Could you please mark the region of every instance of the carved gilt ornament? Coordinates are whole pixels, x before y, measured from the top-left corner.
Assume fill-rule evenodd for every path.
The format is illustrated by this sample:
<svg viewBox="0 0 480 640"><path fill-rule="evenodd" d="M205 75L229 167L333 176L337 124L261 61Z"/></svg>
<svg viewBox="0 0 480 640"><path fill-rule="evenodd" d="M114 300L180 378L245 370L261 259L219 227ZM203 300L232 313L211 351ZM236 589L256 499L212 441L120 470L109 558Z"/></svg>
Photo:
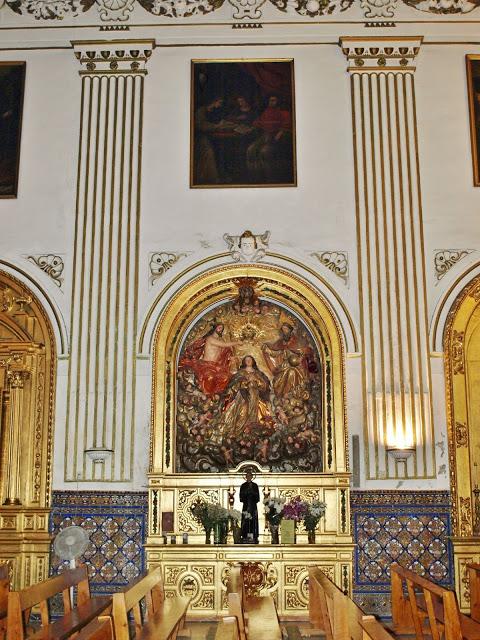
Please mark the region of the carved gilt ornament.
<svg viewBox="0 0 480 640"><path fill-rule="evenodd" d="M62 256L51 253L52 254L30 255L26 258L38 267L50 277L59 288L61 288L63 283L62 275L64 270L64 262Z"/></svg>
<svg viewBox="0 0 480 640"><path fill-rule="evenodd" d="M231 6L231 19L239 21L246 18L258 20L262 15L261 7L266 4L266 0L191 0L0 0L0 10L7 7L20 16L30 16L40 21L54 21L76 18L96 7L100 21L105 23L114 22L121 24L105 26L121 27L128 21L138 5L144 10L154 16L171 20L204 16L227 6ZM415 11L446 17L456 14L466 14L478 8L480 0L359 0L360 6L366 19L374 21L367 26L382 26L381 19L393 19L399 7L402 6ZM282 12L308 18L326 17L344 13L356 5L355 0L268 0L270 4ZM393 22L387 22L385 26L391 26Z"/></svg>
<svg viewBox="0 0 480 640"><path fill-rule="evenodd" d="M265 256L269 245L270 231L266 231L262 234L254 235L251 231L247 230L240 235L233 236L226 233L223 237L228 246L228 250L230 251L232 258L235 262L248 263L254 263L258 262Z"/></svg>
<svg viewBox="0 0 480 640"><path fill-rule="evenodd" d="M321 252L311 252L310 255L318 259L322 265L324 265L327 269L331 271L346 284L348 283L349 270L348 261L348 254L343 251L325 251Z"/></svg>
<svg viewBox="0 0 480 640"><path fill-rule="evenodd" d="M410 72L415 69L414 62L419 52L423 37L380 37L373 39L366 39L354 36L341 38L342 51L347 58L349 71L358 73L369 72L379 72L386 70L401 72Z"/></svg>
<svg viewBox="0 0 480 640"><path fill-rule="evenodd" d="M443 249L435 252L434 257L434 261L435 277L438 283L446 274L451 269L460 261L473 252L471 249Z"/></svg>
<svg viewBox="0 0 480 640"><path fill-rule="evenodd" d="M159 251L151 254L149 262L150 278L149 278L151 286L152 285L182 258L187 256L189 253L181 253L165 251Z"/></svg>

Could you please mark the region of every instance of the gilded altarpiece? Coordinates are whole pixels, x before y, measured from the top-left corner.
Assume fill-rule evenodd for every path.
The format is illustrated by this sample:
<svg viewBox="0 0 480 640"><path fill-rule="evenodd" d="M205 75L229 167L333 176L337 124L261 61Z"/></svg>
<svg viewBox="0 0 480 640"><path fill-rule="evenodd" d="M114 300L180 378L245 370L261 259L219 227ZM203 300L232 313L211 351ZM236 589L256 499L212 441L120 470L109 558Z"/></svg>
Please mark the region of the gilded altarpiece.
<svg viewBox="0 0 480 640"><path fill-rule="evenodd" d="M445 367L450 471L451 479L453 538L456 589L458 594L461 608L469 612L470 604L469 584L466 567L469 562L480 562L480 407L478 401L478 391L480 384L480 278L476 277L459 295L448 316L444 337Z"/></svg>
<svg viewBox="0 0 480 640"><path fill-rule="evenodd" d="M35 583L48 577L50 540L48 526L51 489L52 439L55 376L55 357L53 333L43 309L33 295L16 278L0 272L0 550L0 561L10 561L14 588Z"/></svg>
<svg viewBox="0 0 480 640"><path fill-rule="evenodd" d="M353 542L350 529L349 478L346 438L343 337L339 326L328 304L308 283L278 267L237 265L214 270L190 282L170 299L158 322L154 348L149 494L149 518L146 557L148 566L163 565L167 595L179 590L192 596L190 615L201 618L218 615L226 609L226 583L231 562L246 562L250 592L273 594L281 615L306 616L307 606L307 565L318 564L345 590L351 591ZM240 510L239 489L248 465L255 467L261 496L319 498L327 503L326 515L317 529L317 545L307 545L307 533L299 526L296 545L272 545L259 503L260 545L206 545L204 532L191 514L191 507L198 498ZM177 545L164 545L163 530L177 533ZM188 533L189 545L180 544L182 533ZM207 347L215 347L214 357L205 357Z"/></svg>

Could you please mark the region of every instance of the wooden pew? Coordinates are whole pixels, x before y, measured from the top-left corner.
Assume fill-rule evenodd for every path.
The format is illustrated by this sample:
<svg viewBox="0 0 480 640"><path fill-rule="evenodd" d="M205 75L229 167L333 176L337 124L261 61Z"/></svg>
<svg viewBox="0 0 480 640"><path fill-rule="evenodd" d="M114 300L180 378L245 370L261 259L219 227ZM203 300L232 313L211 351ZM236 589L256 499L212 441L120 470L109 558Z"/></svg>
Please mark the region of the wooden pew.
<svg viewBox="0 0 480 640"><path fill-rule="evenodd" d="M472 619L480 623L480 564L476 563L471 563L466 566L468 572L470 592L470 614Z"/></svg>
<svg viewBox="0 0 480 640"><path fill-rule="evenodd" d="M0 566L0 640L5 640L6 635L7 621L8 595L10 586L9 573L9 563L2 563Z"/></svg>
<svg viewBox="0 0 480 640"><path fill-rule="evenodd" d="M243 571L241 565L233 565L231 569L227 587L229 614L238 620L239 640L282 640L282 633L274 601L270 595L262 596L246 596L244 586Z"/></svg>
<svg viewBox="0 0 480 640"><path fill-rule="evenodd" d="M309 570L309 616L313 629L309 631L311 635L325 634L326 640L391 640L392 636L388 632L374 616L368 616L323 573L319 567L311 566Z"/></svg>
<svg viewBox="0 0 480 640"><path fill-rule="evenodd" d="M400 620L395 616L406 607L406 603L398 604L401 599L405 600L404 583L406 586L408 597L408 601L411 611L412 628L418 640L424 640L426 635L431 636L433 640L480 640L480 623L465 615L460 612L455 592L444 588L426 579L411 571L394 564L391 568L392 580L392 614L394 629L397 634L401 628L401 633L408 633L406 626L406 618ZM393 575L396 581L395 594L393 592ZM394 597L397 601L396 610L393 606Z"/></svg>
<svg viewBox="0 0 480 640"><path fill-rule="evenodd" d="M215 636L215 640L240 640L240 634L237 617L233 616L226 616L221 619L218 625Z"/></svg>
<svg viewBox="0 0 480 640"><path fill-rule="evenodd" d="M178 635L184 624L187 611L191 598L183 596L165 599L161 569L158 567L145 575L139 578L122 591L113 595L113 623L115 640L131 640L128 618L130 611L133 617L134 625L132 637L136 640L174 640ZM145 602L145 617L142 611L142 602Z"/></svg>
<svg viewBox="0 0 480 640"><path fill-rule="evenodd" d="M7 640L25 640L28 635L29 640L64 640L77 632L100 614L110 612L111 606L111 597L90 597L87 569L84 565L78 568L65 570L62 574L50 578L42 582L19 591L11 591L8 595ZM49 600L57 594L62 594L64 611L64 616L54 622L50 621ZM40 629L35 632L30 620L32 608L38 606L40 610ZM77 606L72 607L71 592L72 587L77 589Z"/></svg>
<svg viewBox="0 0 480 640"><path fill-rule="evenodd" d="M76 640L114 640L113 625L111 616L100 616L92 621L79 632L75 639Z"/></svg>

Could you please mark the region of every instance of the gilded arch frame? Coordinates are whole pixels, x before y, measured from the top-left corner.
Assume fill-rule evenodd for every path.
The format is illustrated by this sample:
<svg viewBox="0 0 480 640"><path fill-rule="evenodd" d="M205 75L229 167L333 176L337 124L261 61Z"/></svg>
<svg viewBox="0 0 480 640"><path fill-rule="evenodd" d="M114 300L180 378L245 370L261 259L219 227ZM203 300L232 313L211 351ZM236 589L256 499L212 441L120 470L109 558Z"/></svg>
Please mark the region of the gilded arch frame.
<svg viewBox="0 0 480 640"><path fill-rule="evenodd" d="M207 309L216 303L235 298L236 287L234 281L243 277L253 278L257 280L260 293L284 305L299 315L312 333L318 344L324 343L329 359L327 365L331 370L332 383L331 420L326 426L324 445L325 454L324 467L326 473L348 472L347 434L345 396L345 351L341 330L333 312L319 293L309 284L297 276L281 268L264 265L247 266L234 265L214 269L192 280L174 295L160 317L155 334L153 355L152 416L150 447L150 474L174 474L173 460L174 422L176 385L175 366L179 348L188 326Z"/></svg>

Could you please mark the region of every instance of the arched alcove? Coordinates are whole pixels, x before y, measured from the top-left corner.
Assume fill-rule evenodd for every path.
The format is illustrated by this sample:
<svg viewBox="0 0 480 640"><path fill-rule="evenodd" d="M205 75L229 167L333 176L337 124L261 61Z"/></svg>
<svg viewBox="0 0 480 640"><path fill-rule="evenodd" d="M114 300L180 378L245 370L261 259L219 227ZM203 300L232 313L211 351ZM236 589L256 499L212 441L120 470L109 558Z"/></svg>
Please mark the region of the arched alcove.
<svg viewBox="0 0 480 640"><path fill-rule="evenodd" d="M344 372L345 351L340 324L326 301L312 285L284 269L266 265L234 265L211 270L187 283L171 298L158 319L154 340L149 492L149 528L146 549L148 567L162 562L171 590L185 591L188 585L196 585L191 611L197 615L219 614L224 606L222 582L230 560L254 558L271 577L268 590L278 598L280 614L297 615L305 610L304 588L307 574L300 544L306 542L306 532L300 528L297 545L283 545L273 556L263 518L263 507L259 505L260 539L268 548L235 547L210 549L202 544L206 537L190 511L197 499L239 509L239 490L246 464L255 467L262 496L279 496L289 499L297 495L309 500L320 499L326 502L326 513L316 533L319 544L309 556L347 590L351 589L353 550L351 533ZM271 442L291 438L292 447L304 437L309 437L308 448L317 448L311 466L292 454L287 465L271 460ZM164 531L187 535L196 548L164 546ZM240 438L255 439L259 433L261 441L237 455L226 455L221 446L241 446ZM178 418L189 407L184 396L201 397L202 409L186 421ZM206 358L207 338L217 331L222 357ZM299 402L298 388L309 397L289 416L283 401ZM210 448L177 448L190 438L209 441ZM184 464L183 456L200 451L207 464ZM237 422L227 424L224 415L236 413ZM308 406L312 393L316 394L311 418ZM281 447L282 455L289 456L288 447ZM281 341L289 344L282 352ZM269 357L275 361L269 369ZM309 428L301 429L309 419Z"/></svg>
<svg viewBox="0 0 480 640"><path fill-rule="evenodd" d="M480 408L478 401L478 390L480 386L480 277L475 277L459 294L448 314L444 335L444 356L446 388L448 435L452 503L453 537L456 584L462 608L466 609L469 604L468 580L466 576L466 564L473 561L480 562Z"/></svg>
<svg viewBox="0 0 480 640"><path fill-rule="evenodd" d="M48 577L50 540L48 532L48 520L50 511L55 383L55 344L53 331L45 311L34 294L12 275L0 271L0 445L1 449L0 484L0 559L12 561L15 586L36 582Z"/></svg>

